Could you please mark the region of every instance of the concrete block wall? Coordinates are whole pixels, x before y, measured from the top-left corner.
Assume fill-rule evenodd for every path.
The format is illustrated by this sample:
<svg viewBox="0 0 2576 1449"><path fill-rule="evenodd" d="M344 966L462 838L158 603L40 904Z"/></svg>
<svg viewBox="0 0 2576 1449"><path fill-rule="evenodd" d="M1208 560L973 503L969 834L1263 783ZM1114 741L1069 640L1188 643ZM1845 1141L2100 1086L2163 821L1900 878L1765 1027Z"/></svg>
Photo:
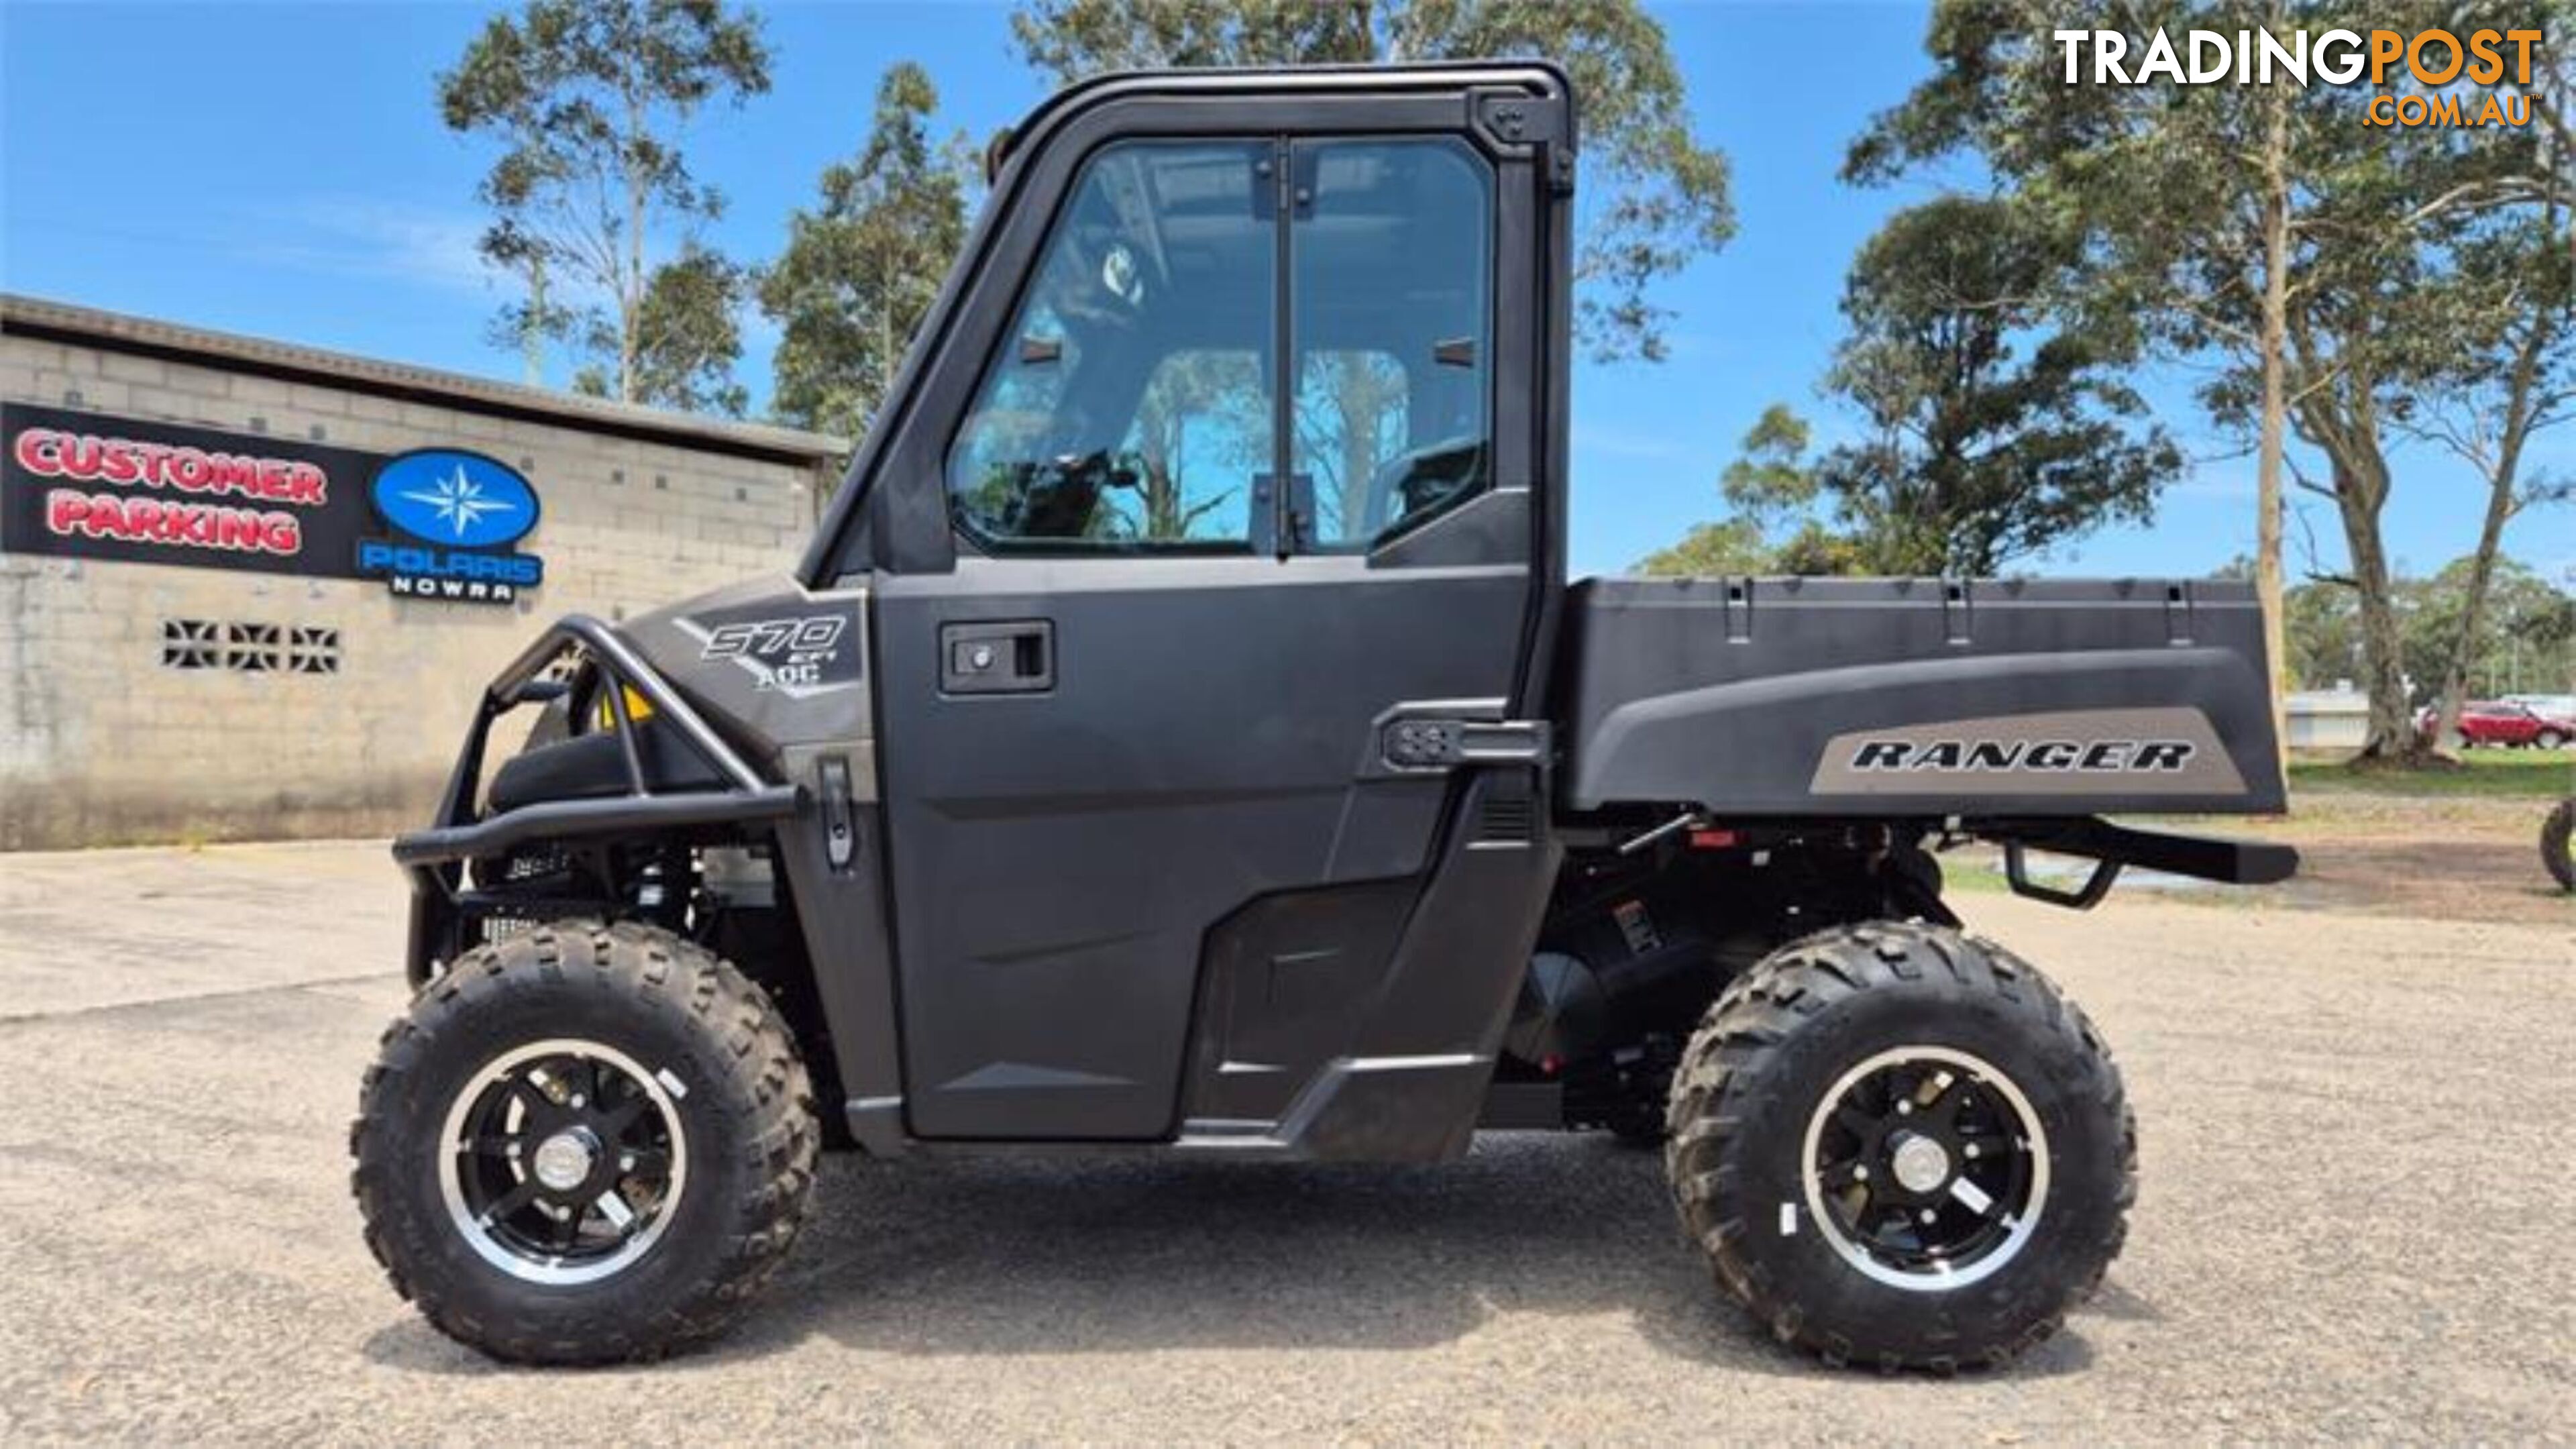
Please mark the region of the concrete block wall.
<svg viewBox="0 0 2576 1449"><path fill-rule="evenodd" d="M423 823L434 804L482 686L552 617L577 610L613 620L711 587L789 567L810 533L825 462L790 463L441 405L11 334L0 336L0 398L390 453L439 444L472 448L515 465L539 491L544 517L521 547L546 558L545 584L507 607L395 598L384 583L0 553L0 850L196 840L377 835ZM164 627L172 619L337 630L336 673L165 667Z"/></svg>

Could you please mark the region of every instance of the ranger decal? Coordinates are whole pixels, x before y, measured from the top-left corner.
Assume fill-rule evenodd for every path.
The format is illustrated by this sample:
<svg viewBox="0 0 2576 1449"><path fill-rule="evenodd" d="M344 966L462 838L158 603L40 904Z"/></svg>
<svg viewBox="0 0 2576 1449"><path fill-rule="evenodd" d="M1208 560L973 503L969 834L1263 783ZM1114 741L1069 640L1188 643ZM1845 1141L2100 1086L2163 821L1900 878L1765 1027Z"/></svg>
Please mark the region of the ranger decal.
<svg viewBox="0 0 2576 1449"><path fill-rule="evenodd" d="M1835 734L1823 744L1809 788L1813 795L1938 795L1967 789L2021 795L2125 797L2230 795L2243 792L2243 780L2203 711L2188 707L2061 711L1901 724Z"/></svg>
<svg viewBox="0 0 2576 1449"><path fill-rule="evenodd" d="M1855 770L2011 771L2018 768L2041 771L2146 771L2183 769L2197 748L2188 741L2097 740L2092 742L1947 739L1918 743L1902 739L1873 739L1862 742L1849 762Z"/></svg>

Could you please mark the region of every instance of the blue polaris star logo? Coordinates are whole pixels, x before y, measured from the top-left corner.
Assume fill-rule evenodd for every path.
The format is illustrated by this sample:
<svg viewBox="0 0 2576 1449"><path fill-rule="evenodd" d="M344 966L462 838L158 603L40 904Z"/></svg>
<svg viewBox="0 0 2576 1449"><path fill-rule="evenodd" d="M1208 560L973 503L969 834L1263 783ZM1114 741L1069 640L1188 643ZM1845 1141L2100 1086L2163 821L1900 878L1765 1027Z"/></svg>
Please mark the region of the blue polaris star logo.
<svg viewBox="0 0 2576 1449"><path fill-rule="evenodd" d="M376 511L388 527L386 536L359 539L356 566L361 577L382 577L392 593L410 598L504 605L543 582L543 559L509 548L535 528L541 507L532 486L518 472L492 458L459 449L426 449L395 457L381 466L369 490Z"/></svg>
<svg viewBox="0 0 2576 1449"><path fill-rule="evenodd" d="M537 522L540 507L533 489L514 469L482 455L457 450L431 449L406 454L389 461L376 476L370 493L378 513L399 531L421 541L454 549L491 549L505 547L527 534Z"/></svg>

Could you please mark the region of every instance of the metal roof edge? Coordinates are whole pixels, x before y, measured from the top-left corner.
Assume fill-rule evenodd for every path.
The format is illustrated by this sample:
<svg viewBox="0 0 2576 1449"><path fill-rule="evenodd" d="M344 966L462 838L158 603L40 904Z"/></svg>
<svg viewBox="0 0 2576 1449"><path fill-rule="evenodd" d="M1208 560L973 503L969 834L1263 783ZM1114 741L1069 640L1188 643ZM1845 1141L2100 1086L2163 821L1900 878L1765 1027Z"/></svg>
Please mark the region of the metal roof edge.
<svg viewBox="0 0 2576 1449"><path fill-rule="evenodd" d="M836 463L852 450L848 440L781 426L698 416L176 323L11 293L0 293L0 335L17 335L235 370L485 414L792 463Z"/></svg>

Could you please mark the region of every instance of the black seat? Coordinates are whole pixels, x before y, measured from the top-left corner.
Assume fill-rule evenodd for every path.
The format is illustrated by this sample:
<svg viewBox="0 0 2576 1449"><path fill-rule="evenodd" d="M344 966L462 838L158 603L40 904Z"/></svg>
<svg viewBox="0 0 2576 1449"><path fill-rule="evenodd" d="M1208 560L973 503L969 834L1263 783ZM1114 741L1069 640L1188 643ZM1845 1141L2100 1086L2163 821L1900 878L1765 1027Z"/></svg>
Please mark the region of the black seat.
<svg viewBox="0 0 2576 1449"><path fill-rule="evenodd" d="M631 783L621 746L613 732L587 733L530 749L505 761L494 773L487 793L490 810L497 813L541 802L614 797L630 793ZM724 782L715 770L694 748L650 718L633 727L647 787L658 793L718 788Z"/></svg>

